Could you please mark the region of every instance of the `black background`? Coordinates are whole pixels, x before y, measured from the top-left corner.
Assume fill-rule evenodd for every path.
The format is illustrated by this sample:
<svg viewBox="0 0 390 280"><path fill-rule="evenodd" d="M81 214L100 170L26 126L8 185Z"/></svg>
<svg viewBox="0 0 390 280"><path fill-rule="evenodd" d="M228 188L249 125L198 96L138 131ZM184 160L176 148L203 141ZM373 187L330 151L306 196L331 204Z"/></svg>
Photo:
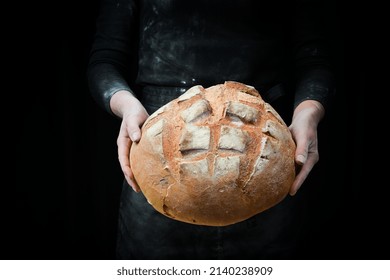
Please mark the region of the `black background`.
<svg viewBox="0 0 390 280"><path fill-rule="evenodd" d="M98 13L98 1L87 0L83 1L59 1L54 4L36 4L26 7L25 21L13 35L23 42L14 46L18 51L16 66L17 87L24 90L11 98L17 110L14 128L17 141L15 171L10 184L13 191L9 206L4 213L8 222L1 231L6 234L1 259L114 259L117 211L122 176L117 159L116 138L120 122L99 108L91 97L86 84L86 67L95 27L95 20ZM361 39L364 33L358 12L332 2L331 26L334 63L337 77L338 97L333 107L319 127L320 143L320 160L308 179L316 182L316 189L304 190L310 194L310 211L306 234L302 239L300 259L388 259L385 224L379 208L373 211L378 205L372 202L372 190L377 185L363 184L364 162L363 158L365 110L364 99L365 91L364 44Z"/></svg>

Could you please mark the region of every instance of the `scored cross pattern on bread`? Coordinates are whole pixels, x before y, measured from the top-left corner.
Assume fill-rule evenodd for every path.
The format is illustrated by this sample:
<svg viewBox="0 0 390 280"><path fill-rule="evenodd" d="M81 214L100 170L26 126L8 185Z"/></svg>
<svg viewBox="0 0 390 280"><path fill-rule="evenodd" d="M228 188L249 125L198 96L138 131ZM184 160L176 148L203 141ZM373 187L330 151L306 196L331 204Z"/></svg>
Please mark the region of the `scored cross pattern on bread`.
<svg viewBox="0 0 390 280"><path fill-rule="evenodd" d="M181 96L165 105L149 117L142 128L143 135L139 143L133 144L130 157L132 169L138 184L151 205L159 212L171 218L185 222L204 225L227 225L246 219L275 205L285 197L295 177L294 155L295 147L290 131L280 116L268 103L264 102L259 93L253 87L236 82L230 81L213 86L206 89L199 85L191 88Z"/></svg>

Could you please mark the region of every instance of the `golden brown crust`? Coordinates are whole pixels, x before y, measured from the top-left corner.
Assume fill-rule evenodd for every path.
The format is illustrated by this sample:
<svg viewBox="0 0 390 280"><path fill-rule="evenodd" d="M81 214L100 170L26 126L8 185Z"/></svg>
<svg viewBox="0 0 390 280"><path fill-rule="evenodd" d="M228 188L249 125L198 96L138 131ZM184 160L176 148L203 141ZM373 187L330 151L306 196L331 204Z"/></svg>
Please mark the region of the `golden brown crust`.
<svg viewBox="0 0 390 280"><path fill-rule="evenodd" d="M130 156L132 170L137 182L148 201L158 212L176 220L199 225L222 226L240 222L277 204L286 196L295 177L295 167L294 160L295 144L288 128L277 112L268 104L264 102L256 89L241 83L229 81L205 89L201 86L195 86L178 98L172 101L150 116L142 127L142 136L140 142L132 145Z"/></svg>

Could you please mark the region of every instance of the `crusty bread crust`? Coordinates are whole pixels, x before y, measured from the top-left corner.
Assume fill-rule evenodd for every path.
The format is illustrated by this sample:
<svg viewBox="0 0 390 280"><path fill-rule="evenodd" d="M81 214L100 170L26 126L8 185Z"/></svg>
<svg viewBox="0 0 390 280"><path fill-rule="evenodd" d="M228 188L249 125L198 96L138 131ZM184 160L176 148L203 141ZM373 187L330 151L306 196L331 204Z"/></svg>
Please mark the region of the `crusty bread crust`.
<svg viewBox="0 0 390 280"><path fill-rule="evenodd" d="M242 221L275 205L285 198L295 178L294 152L296 147L289 129L280 116L268 103L264 102L256 88L238 82L228 81L223 84L219 84L205 89L201 86L195 86L176 99L165 105L149 117L142 127L142 136L140 141L132 145L130 155L131 167L137 182L148 201L158 212L175 220L198 225L221 226L233 224Z"/></svg>

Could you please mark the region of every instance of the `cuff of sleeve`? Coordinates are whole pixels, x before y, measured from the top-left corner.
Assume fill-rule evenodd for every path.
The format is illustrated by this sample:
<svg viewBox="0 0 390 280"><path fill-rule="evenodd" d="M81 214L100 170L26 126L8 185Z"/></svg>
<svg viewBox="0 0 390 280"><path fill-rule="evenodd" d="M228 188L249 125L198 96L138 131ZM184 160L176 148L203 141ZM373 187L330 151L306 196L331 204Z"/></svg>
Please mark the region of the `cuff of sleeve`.
<svg viewBox="0 0 390 280"><path fill-rule="evenodd" d="M302 77L298 83L296 89L294 104L294 109L302 102L306 100L315 100L321 103L326 110L330 105L332 100L336 92L334 78L332 73L327 69L321 68L323 69L316 69L308 71L302 75Z"/></svg>
<svg viewBox="0 0 390 280"><path fill-rule="evenodd" d="M98 104L106 111L112 115L114 115L111 109L110 104L111 97L117 92L121 90L124 90L132 92L129 86L122 76L120 72L116 68L111 65L107 64L99 64L95 65L91 65L88 70L87 75L89 86L90 91L93 97Z"/></svg>
<svg viewBox="0 0 390 280"><path fill-rule="evenodd" d="M103 103L102 105L106 111L110 114L114 116L117 116L111 111L110 101L113 95L119 91L124 90L131 92L132 92L129 87L128 87L121 85L115 86L117 85L112 85L111 87L104 92L102 102Z"/></svg>

